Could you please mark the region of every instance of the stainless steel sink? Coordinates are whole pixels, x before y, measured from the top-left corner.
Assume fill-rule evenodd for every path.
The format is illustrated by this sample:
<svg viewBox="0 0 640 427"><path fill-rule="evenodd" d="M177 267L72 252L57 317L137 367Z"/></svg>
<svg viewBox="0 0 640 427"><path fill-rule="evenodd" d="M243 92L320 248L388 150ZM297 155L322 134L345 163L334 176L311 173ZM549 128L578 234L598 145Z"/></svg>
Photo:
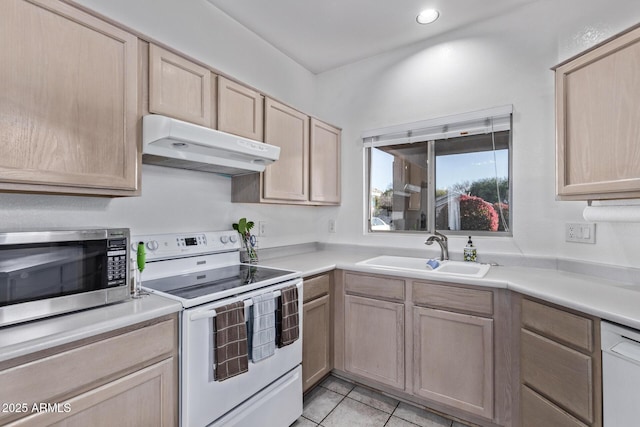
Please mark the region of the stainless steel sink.
<svg viewBox="0 0 640 427"><path fill-rule="evenodd" d="M374 258L368 259L357 263L357 265L361 265L390 270L418 272L440 276L441 275L446 275L477 278L481 278L485 276L490 268L490 264L484 264L446 260L448 261L439 261L440 265L436 269L431 269L427 264L427 259L423 258L418 258L394 256L379 256Z"/></svg>

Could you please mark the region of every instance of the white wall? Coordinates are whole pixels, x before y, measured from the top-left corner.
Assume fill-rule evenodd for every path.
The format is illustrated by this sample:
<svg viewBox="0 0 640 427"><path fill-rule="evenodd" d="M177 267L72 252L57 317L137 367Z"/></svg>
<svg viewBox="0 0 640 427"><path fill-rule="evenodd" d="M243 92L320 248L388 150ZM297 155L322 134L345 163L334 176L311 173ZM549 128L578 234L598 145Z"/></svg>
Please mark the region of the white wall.
<svg viewBox="0 0 640 427"><path fill-rule="evenodd" d="M365 130L509 104L514 104L513 145L514 195L512 204L513 238L486 237L474 239L480 253L505 253L574 258L627 266L640 266L634 254L640 238L640 224L597 224L597 245L564 243L564 224L568 221L581 221L585 202L555 202L554 87L552 66L596 43L636 23L640 12L640 2L633 0L565 0L561 1L541 0L506 15L452 32L440 37L339 68L319 75L316 102L317 114L343 126L343 204L339 210L320 212L319 224L323 224L332 216L336 218L338 234L325 234L327 241L416 248L417 253L425 252L424 238L413 235L385 236L363 234L364 203L363 198L363 152L360 134ZM467 238L451 238L451 251L460 253Z"/></svg>
<svg viewBox="0 0 640 427"><path fill-rule="evenodd" d="M231 204L230 199L231 186L230 179L211 174L143 165L142 197L116 199L68 196L13 194L0 194L0 229L97 226L129 226L134 234L180 231L197 231L230 229L232 223L245 216L252 220L267 221L267 235L259 240L262 247L317 241L317 230L312 225L317 212L311 207L262 206L251 204ZM79 4L85 6L204 62L268 94L304 111L311 111L315 88L314 75L224 14L204 0L78 0Z"/></svg>
<svg viewBox="0 0 640 427"><path fill-rule="evenodd" d="M424 236L368 236L363 233L363 155L359 135L364 130L512 103L515 107L514 122L514 238L475 238L479 251L574 258L630 266L639 266L634 256L640 236L640 224L598 224L596 246L564 243L564 222L580 220L584 203L554 201L554 157L553 74L548 68L587 47L634 24L640 13L638 0L542 0L509 15L453 32L440 37L315 76L203 0L76 0L82 4L204 62L295 107L343 127L343 204L339 207L262 206L230 203L230 180L216 175L144 165L142 197L113 199L85 197L14 194L0 194L0 228L103 226L129 226L134 234L227 228L240 217L267 221L267 236L260 240L263 247L318 241L415 248L422 255ZM337 218L337 234L327 233L327 220ZM453 238L451 250L460 252L465 239Z"/></svg>

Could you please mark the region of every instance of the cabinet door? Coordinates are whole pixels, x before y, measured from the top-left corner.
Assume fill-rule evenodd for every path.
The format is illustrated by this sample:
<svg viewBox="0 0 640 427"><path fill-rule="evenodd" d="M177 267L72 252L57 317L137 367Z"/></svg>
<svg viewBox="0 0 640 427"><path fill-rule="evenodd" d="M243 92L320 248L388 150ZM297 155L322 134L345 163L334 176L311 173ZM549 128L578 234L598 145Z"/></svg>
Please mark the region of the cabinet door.
<svg viewBox="0 0 640 427"><path fill-rule="evenodd" d="M58 410L54 412L48 411L39 412L18 421L16 424L34 426L96 427L127 426L151 426L168 427L177 425L177 386L174 373L174 358L170 358L65 401L61 403Z"/></svg>
<svg viewBox="0 0 640 427"><path fill-rule="evenodd" d="M493 415L493 320L476 316L466 315L419 307L413 307L414 349L414 394L491 419Z"/></svg>
<svg viewBox="0 0 640 427"><path fill-rule="evenodd" d="M151 43L149 53L149 112L165 115L182 120L209 127L211 126L211 71Z"/></svg>
<svg viewBox="0 0 640 427"><path fill-rule="evenodd" d="M306 391L314 385L327 374L331 371L331 339L330 326L331 322L330 309L330 295L325 295L303 305L303 360L302 364L303 380L303 390Z"/></svg>
<svg viewBox="0 0 640 427"><path fill-rule="evenodd" d="M220 76L218 79L218 129L222 131L260 141L263 141L264 106L264 98L261 94L242 85Z"/></svg>
<svg viewBox="0 0 640 427"><path fill-rule="evenodd" d="M135 36L62 2L38 0L4 0L0 17L0 132L0 189L45 192L62 192L109 195L131 195L138 187L139 161L137 147L138 93L138 42Z"/></svg>
<svg viewBox="0 0 640 427"><path fill-rule="evenodd" d="M265 143L281 147L280 157L278 161L266 167L264 174L263 198L268 199L273 199L297 201L308 201L309 175L309 117L302 113L267 97L265 104Z"/></svg>
<svg viewBox="0 0 640 427"><path fill-rule="evenodd" d="M354 296L345 295L345 367L347 371L392 387L403 390L405 386L405 375L404 305L402 304Z"/></svg>
<svg viewBox="0 0 640 427"><path fill-rule="evenodd" d="M556 68L556 86L557 192L559 196L570 196L574 199L595 199L640 197L640 97L640 79L637 71L640 66L640 27Z"/></svg>
<svg viewBox="0 0 640 427"><path fill-rule="evenodd" d="M310 200L316 202L321 202L335 204L339 204L341 199L341 131L334 127L311 117L310 124L311 131L310 140Z"/></svg>

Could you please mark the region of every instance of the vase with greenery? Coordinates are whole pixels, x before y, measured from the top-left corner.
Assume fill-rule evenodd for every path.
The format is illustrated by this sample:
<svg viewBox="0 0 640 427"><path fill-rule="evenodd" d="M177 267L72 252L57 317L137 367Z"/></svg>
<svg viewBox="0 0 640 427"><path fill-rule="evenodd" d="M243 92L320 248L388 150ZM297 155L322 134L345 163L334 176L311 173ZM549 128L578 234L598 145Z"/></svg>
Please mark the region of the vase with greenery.
<svg viewBox="0 0 640 427"><path fill-rule="evenodd" d="M258 264L258 257L257 252L255 246L255 236L251 235L250 231L254 226L254 221L249 221L245 218L241 218L237 223L232 224L233 229L237 231L240 235L242 240L243 247L246 252L246 259L240 261L247 262L254 264ZM244 254L241 252L241 256Z"/></svg>

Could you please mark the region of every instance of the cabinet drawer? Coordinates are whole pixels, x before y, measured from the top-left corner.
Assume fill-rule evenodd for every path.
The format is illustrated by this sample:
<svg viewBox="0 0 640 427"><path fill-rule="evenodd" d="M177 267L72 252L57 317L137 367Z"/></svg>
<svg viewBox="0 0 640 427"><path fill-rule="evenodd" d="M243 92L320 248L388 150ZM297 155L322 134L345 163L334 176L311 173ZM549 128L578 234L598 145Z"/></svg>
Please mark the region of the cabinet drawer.
<svg viewBox="0 0 640 427"><path fill-rule="evenodd" d="M522 427L558 426L575 427L588 427L584 424L565 412L524 385L522 388Z"/></svg>
<svg viewBox="0 0 640 427"><path fill-rule="evenodd" d="M177 384L174 384L174 358L169 358L70 399L65 402L70 406L70 411L40 412L33 412L29 416L7 425L13 427L29 425L31 427L60 426L70 427L91 426L147 426L168 427L177 425L177 409L178 395Z"/></svg>
<svg viewBox="0 0 640 427"><path fill-rule="evenodd" d="M325 274L323 275L314 277L304 280L304 284L303 299L305 303L312 300L322 296L328 294L330 289L330 274Z"/></svg>
<svg viewBox="0 0 640 427"><path fill-rule="evenodd" d="M490 316L493 314L493 292L485 290L470 289L447 285L440 285L432 283L422 282L413 282L412 288L413 294L413 302L418 305L422 305L449 310L478 313L483 315Z"/></svg>
<svg viewBox="0 0 640 427"><path fill-rule="evenodd" d="M581 353L524 329L521 329L521 368L522 382L579 418L590 423L594 420L593 371L592 358Z"/></svg>
<svg viewBox="0 0 640 427"><path fill-rule="evenodd" d="M405 295L405 280L360 274L345 273L345 291L349 293L394 300L404 301Z"/></svg>
<svg viewBox="0 0 640 427"><path fill-rule="evenodd" d="M593 322L591 319L567 312L545 305L530 300L524 299L522 303L522 322L523 326L540 334L568 345L587 352L591 352L594 348L593 327Z"/></svg>
<svg viewBox="0 0 640 427"><path fill-rule="evenodd" d="M168 357L174 353L177 342L175 334L176 324L175 318L119 335L10 368L0 372L0 383L6 385L0 388L0 402L17 402L26 403L31 407L34 403L45 402L53 403L73 396L135 369L139 369L164 355ZM0 416L0 425L4 418Z"/></svg>

